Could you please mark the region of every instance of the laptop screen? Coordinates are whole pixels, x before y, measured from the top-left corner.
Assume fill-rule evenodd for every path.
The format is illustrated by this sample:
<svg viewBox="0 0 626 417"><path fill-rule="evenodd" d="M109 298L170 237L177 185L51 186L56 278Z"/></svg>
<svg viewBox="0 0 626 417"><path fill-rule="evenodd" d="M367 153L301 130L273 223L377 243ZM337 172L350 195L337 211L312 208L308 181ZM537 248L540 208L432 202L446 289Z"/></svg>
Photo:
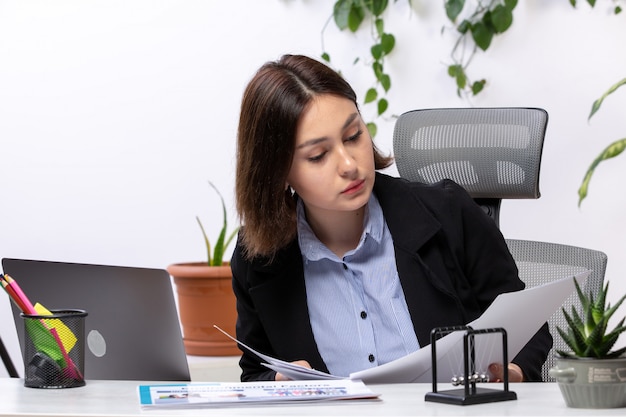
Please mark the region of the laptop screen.
<svg viewBox="0 0 626 417"><path fill-rule="evenodd" d="M15 279L33 304L38 302L49 310L82 309L88 314L85 320L85 363L84 376L88 379L190 381L190 376L170 276L165 270L142 268L42 261L4 258L2 262L3 272ZM18 308L12 304L13 313L20 345L24 347L24 324Z"/></svg>

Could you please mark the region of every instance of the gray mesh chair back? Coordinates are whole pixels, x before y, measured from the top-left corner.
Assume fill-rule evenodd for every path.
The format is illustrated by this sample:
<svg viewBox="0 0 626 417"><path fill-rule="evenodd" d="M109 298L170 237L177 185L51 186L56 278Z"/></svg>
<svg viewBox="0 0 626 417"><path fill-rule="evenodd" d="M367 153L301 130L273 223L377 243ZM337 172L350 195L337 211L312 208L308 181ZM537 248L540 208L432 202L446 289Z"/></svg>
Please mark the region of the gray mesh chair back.
<svg viewBox="0 0 626 417"><path fill-rule="evenodd" d="M600 251L561 244L524 240L506 239L507 245L517 264L520 278L528 288L544 284L551 281L589 270L593 270L582 289L585 294L592 293L596 297L604 283L604 278L607 262L607 255ZM555 379L549 376L547 371L555 365L554 355L557 349L566 351L570 350L556 330L556 325L564 329L568 326L560 309L547 321L555 343L542 369L543 381L554 381ZM572 306L580 309L580 303L575 292L564 302L563 307L569 312Z"/></svg>
<svg viewBox="0 0 626 417"><path fill-rule="evenodd" d="M396 122L393 137L394 156L400 176L411 181L434 183L446 178L453 180L465 188L469 193L499 225L499 209L502 198L539 198L539 170L548 116L545 110L537 108L443 108L410 111L401 115Z"/></svg>

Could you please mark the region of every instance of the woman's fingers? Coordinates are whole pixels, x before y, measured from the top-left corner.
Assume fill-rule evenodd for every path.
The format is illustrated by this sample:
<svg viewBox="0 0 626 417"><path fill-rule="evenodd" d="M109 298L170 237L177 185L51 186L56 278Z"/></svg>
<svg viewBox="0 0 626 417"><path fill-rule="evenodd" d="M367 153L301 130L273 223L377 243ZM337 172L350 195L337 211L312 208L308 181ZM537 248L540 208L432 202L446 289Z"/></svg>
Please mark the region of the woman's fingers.
<svg viewBox="0 0 626 417"><path fill-rule="evenodd" d="M310 369L312 368L308 361L304 360L300 360L291 362L293 364L299 365ZM277 372L275 378L276 381L284 381L291 380L279 372Z"/></svg>
<svg viewBox="0 0 626 417"><path fill-rule="evenodd" d="M508 363L508 382L523 382L523 373L520 367L514 363ZM501 382L504 378L504 369L502 365L498 363L494 363L489 366L489 371L491 374L491 382Z"/></svg>

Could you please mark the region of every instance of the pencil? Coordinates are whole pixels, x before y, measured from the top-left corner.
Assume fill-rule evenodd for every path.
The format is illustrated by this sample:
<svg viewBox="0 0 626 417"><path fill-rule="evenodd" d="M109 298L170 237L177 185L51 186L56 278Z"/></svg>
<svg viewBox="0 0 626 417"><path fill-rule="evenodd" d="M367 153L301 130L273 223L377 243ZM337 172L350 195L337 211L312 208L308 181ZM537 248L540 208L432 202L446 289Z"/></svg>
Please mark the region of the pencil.
<svg viewBox="0 0 626 417"><path fill-rule="evenodd" d="M17 295L15 292L13 287L5 280L4 275L0 275L0 282L3 288L7 293L9 297L18 308L23 312L25 312L26 308L26 307L22 301Z"/></svg>
<svg viewBox="0 0 626 417"><path fill-rule="evenodd" d="M8 283L7 287L11 288L14 292L18 300L20 300L23 307L23 312L27 314L36 315L38 314L34 307L30 301L19 286L17 282L11 277L7 274L4 274L4 280Z"/></svg>

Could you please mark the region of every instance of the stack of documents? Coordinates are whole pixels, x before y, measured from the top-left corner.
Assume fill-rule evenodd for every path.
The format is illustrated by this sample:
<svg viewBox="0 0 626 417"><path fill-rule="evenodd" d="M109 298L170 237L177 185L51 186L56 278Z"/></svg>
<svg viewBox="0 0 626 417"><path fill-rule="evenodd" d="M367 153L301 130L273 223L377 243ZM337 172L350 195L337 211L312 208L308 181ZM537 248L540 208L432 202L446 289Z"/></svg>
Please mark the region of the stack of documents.
<svg viewBox="0 0 626 417"><path fill-rule="evenodd" d="M503 328L507 331L508 359L512 360L545 322L560 308L563 303L575 290L574 279L582 286L591 272L586 271L575 276L571 276L542 285L514 292L500 294L486 311L477 319L467 324L475 330L499 328ZM430 346L426 346L410 354L391 362L376 367L353 373L348 377L341 377L307 368L267 356L240 342L218 328L223 333L260 358L265 366L280 373L293 380L360 380L370 384L391 383L432 383L432 358ZM449 382L453 376L462 372L462 357L459 352L464 332L453 332L437 341L437 382ZM502 349L492 347L501 344L501 337L498 333L477 338L476 351L476 370L487 370L489 364L502 361Z"/></svg>

